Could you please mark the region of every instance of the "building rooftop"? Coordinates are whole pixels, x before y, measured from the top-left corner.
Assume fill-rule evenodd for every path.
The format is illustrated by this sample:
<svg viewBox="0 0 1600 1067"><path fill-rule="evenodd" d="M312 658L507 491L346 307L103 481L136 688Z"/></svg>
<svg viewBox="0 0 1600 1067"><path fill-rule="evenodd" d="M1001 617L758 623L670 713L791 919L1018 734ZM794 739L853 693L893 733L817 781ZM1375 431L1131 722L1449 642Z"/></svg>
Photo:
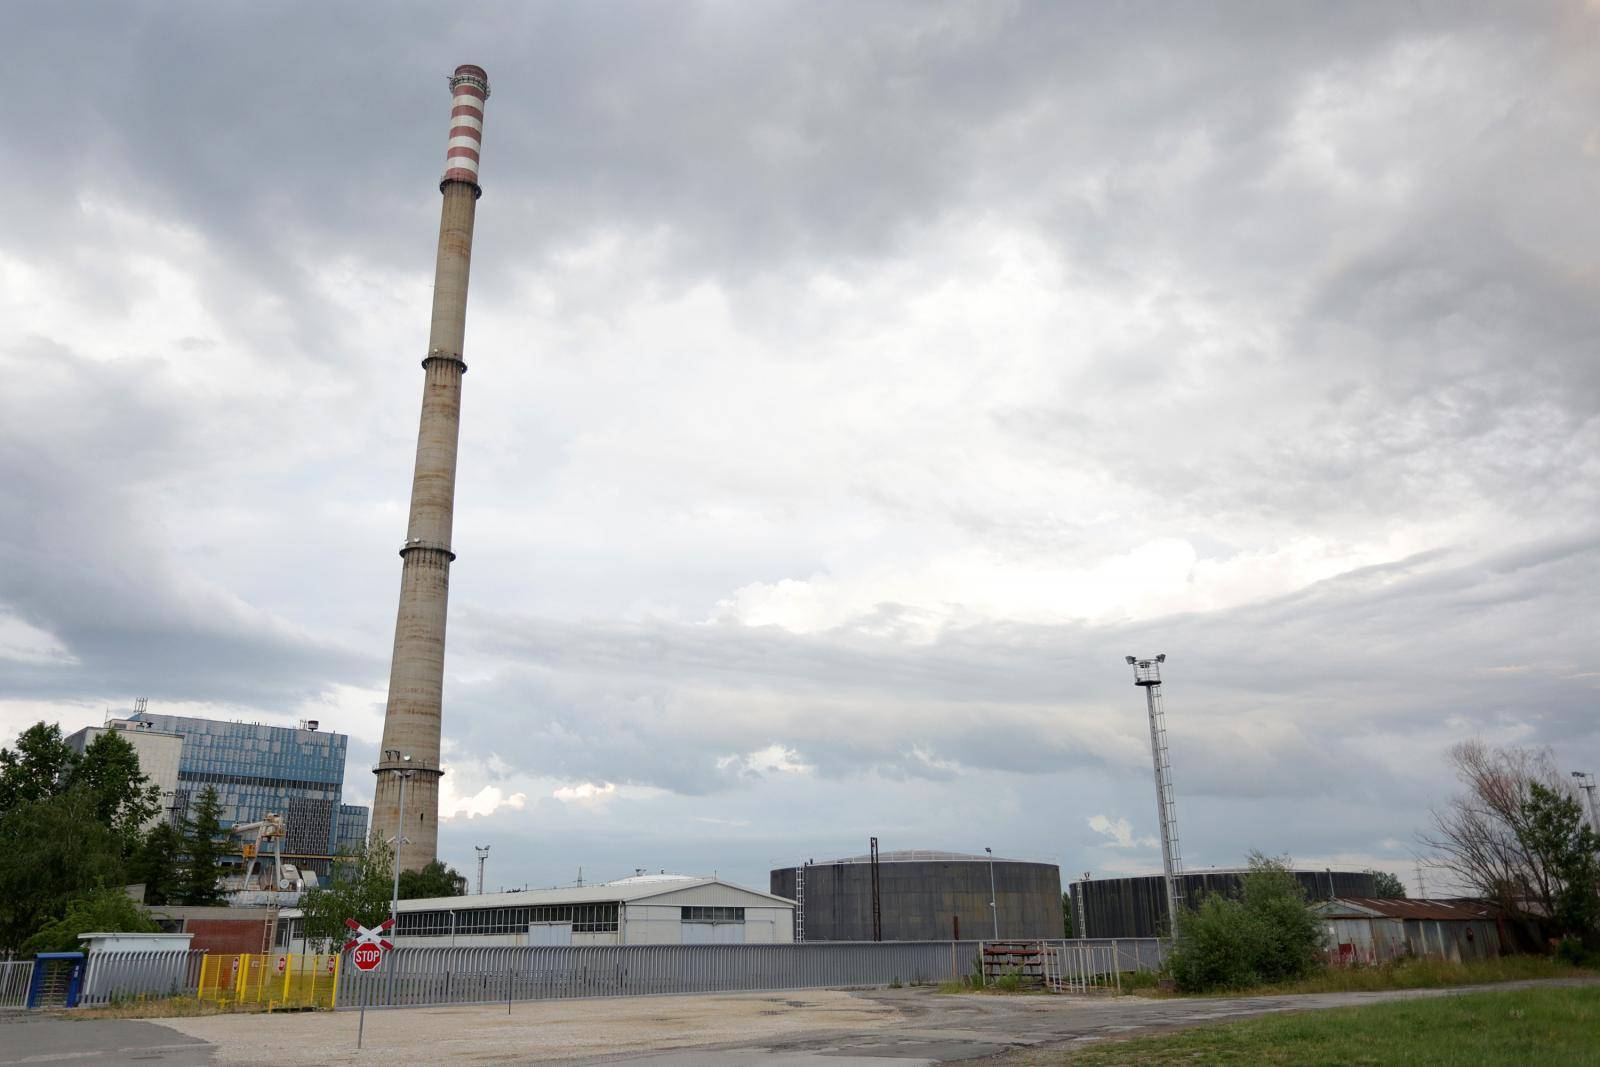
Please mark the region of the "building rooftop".
<svg viewBox="0 0 1600 1067"><path fill-rule="evenodd" d="M531 906L539 905L631 902L713 884L792 906L794 901L711 877L657 874L631 877L611 882L589 885L534 889L474 895L399 900L397 907L399 912ZM283 912L285 917L298 917L301 913L296 909Z"/></svg>
<svg viewBox="0 0 1600 1067"><path fill-rule="evenodd" d="M1434 920L1492 920L1498 917L1498 913L1493 906L1482 900L1457 898L1446 899L1369 898L1341 897L1316 905L1317 913L1329 918L1342 916Z"/></svg>

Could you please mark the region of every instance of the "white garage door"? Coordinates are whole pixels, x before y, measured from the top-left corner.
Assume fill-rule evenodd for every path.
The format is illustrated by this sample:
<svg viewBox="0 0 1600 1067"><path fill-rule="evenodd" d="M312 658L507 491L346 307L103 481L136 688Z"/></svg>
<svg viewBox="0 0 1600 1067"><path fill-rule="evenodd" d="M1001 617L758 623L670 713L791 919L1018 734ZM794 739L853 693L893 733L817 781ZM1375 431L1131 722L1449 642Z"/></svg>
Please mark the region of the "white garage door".
<svg viewBox="0 0 1600 1067"><path fill-rule="evenodd" d="M534 946L565 945L572 945L572 925L568 923L532 923L529 927L529 943Z"/></svg>

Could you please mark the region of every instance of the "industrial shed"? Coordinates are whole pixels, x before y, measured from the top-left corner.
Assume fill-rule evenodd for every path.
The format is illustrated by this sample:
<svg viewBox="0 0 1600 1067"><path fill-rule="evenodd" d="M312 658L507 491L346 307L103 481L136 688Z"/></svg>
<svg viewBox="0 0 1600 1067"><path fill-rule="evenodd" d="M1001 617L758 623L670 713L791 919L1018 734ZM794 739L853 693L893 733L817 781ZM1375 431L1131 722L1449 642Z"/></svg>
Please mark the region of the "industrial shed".
<svg viewBox="0 0 1600 1067"><path fill-rule="evenodd" d="M994 938L995 921L990 909L992 877L1001 939L1063 938L1064 932L1059 867L1051 864L962 853L918 850L880 852L877 864L882 940L911 941ZM774 895L796 900L796 941L874 941L871 854L777 869L770 873L770 888Z"/></svg>
<svg viewBox="0 0 1600 1067"><path fill-rule="evenodd" d="M1316 905L1327 934L1326 949L1331 961L1340 964L1371 964L1412 957L1462 961L1496 957L1503 951L1497 912L1488 904L1473 900L1339 898Z"/></svg>
<svg viewBox="0 0 1600 1067"><path fill-rule="evenodd" d="M1116 878L1082 879L1071 884L1071 898L1075 937L1122 938L1168 936L1168 909L1164 878L1160 873ZM1340 897L1372 897L1377 891L1372 873L1328 870L1295 870L1291 872L1311 901ZM1209 894L1237 896L1242 888L1242 876L1248 873L1248 868L1211 869L1184 872L1179 878L1179 896L1187 907L1196 907Z"/></svg>
<svg viewBox="0 0 1600 1067"><path fill-rule="evenodd" d="M411 947L732 943L749 944L787 943L793 940L794 902L712 878L664 874L639 876L594 885L399 901L394 944ZM298 910L287 910L280 921L277 942L283 949L302 950Z"/></svg>

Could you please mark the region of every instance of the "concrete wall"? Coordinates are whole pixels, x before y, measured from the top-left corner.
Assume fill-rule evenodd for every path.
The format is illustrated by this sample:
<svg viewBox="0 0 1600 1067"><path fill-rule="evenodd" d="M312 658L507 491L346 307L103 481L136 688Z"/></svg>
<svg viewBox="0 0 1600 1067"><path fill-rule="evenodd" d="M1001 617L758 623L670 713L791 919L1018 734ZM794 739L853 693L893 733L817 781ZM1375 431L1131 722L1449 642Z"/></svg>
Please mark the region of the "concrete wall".
<svg viewBox="0 0 1600 1067"><path fill-rule="evenodd" d="M880 894L884 941L952 940L958 919L961 939L991 939L994 927L990 909L990 866L987 862L962 859L880 863ZM811 864L805 868L804 937L807 942L837 940L872 941L871 872L869 863ZM997 860L993 865L1000 938L1062 938L1064 934L1059 868L1049 864ZM791 899L795 896L797 867L771 871L771 893Z"/></svg>

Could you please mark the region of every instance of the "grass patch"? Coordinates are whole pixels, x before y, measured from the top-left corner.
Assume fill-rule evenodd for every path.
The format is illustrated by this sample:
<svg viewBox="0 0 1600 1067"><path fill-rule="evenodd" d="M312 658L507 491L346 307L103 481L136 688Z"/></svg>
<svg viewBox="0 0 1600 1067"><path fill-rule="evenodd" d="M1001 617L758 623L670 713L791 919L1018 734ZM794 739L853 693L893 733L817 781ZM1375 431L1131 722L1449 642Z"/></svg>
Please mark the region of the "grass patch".
<svg viewBox="0 0 1600 1067"><path fill-rule="evenodd" d="M1594 974L1562 960L1540 956L1516 955L1461 963L1431 959L1416 959L1365 967L1328 967L1297 981L1253 989L1252 993L1278 994L1377 991L1395 989L1433 988L1537 979L1584 977Z"/></svg>
<svg viewBox="0 0 1600 1067"><path fill-rule="evenodd" d="M1324 1067L1403 1065L1425 1067L1543 1063L1600 1066L1600 986L1508 990L1267 1017L1185 1031L1169 1035L1091 1046L1067 1054L1054 1062L1081 1067L1117 1064L1252 1064Z"/></svg>
<svg viewBox="0 0 1600 1067"><path fill-rule="evenodd" d="M267 1013L268 1004L221 1005L212 1000L192 997L162 997L158 998L138 998L115 1001L106 1005L73 1009L64 1016L70 1019L151 1019L205 1016L229 1014Z"/></svg>
<svg viewBox="0 0 1600 1067"><path fill-rule="evenodd" d="M1552 957L1520 955L1460 963L1428 959L1406 960L1372 966L1326 967L1303 978L1291 982L1187 995L1196 996L1279 995L1336 992L1363 992L1402 989L1437 988L1527 980L1590 977L1596 973ZM1157 989L1154 975L1140 976L1124 975L1123 992L1141 996L1162 998L1183 995Z"/></svg>

